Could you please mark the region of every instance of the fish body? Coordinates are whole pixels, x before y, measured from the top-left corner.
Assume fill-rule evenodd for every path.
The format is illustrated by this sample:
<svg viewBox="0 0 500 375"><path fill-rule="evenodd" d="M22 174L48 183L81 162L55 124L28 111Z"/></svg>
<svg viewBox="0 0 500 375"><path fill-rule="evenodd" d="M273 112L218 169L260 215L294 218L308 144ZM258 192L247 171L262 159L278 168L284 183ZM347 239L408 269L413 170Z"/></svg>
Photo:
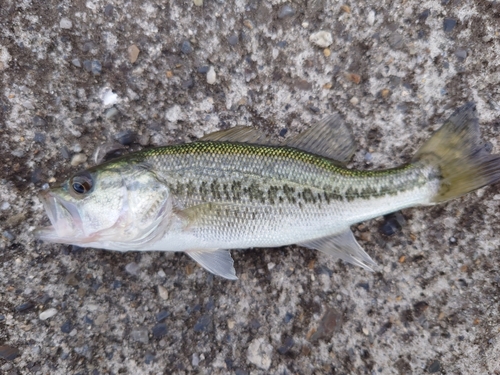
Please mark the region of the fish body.
<svg viewBox="0 0 500 375"><path fill-rule="evenodd" d="M355 240L348 226L356 223L405 208L438 203L498 181L500 177L499 155L488 155L482 146L474 104L469 103L457 110L420 150L411 163L393 169L369 171L357 171L344 167L355 149L350 131L339 116L330 116L303 134L291 139L284 145L272 145L265 136L250 128L236 128L212 134L197 142L156 148L133 153L78 173L58 189L44 192L40 195L53 226L38 229L38 237L44 240L119 251L184 251L210 272L231 279L236 278L232 258L227 250L260 247L275 247L296 244L319 250L368 269L375 264Z"/></svg>

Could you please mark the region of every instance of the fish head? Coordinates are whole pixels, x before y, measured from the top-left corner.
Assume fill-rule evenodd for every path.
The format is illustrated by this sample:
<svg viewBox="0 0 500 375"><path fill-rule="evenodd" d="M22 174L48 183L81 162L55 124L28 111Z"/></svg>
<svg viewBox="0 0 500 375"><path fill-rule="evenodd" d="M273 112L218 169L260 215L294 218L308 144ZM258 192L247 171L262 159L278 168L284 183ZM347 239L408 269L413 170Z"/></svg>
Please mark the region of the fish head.
<svg viewBox="0 0 500 375"><path fill-rule="evenodd" d="M167 185L160 180L152 170L142 165L122 163L109 163L76 173L59 187L41 192L40 197L52 226L37 228L36 235L42 241L119 250L130 250L139 249L146 244L155 240L164 233L169 221L169 213L171 213L170 195Z"/></svg>

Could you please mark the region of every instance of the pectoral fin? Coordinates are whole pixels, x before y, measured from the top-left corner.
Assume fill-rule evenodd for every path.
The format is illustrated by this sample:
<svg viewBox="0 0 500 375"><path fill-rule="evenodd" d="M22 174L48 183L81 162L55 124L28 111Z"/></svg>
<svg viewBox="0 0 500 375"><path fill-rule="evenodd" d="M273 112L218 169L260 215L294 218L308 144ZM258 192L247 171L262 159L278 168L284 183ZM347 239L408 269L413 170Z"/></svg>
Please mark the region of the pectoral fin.
<svg viewBox="0 0 500 375"><path fill-rule="evenodd" d="M372 259L362 248L357 242L351 230L347 229L345 231L335 235L297 244L305 247L318 250L326 254L328 254L338 259L342 259L346 262L359 266L369 271L373 272L373 269L369 266L373 266L377 264Z"/></svg>
<svg viewBox="0 0 500 375"><path fill-rule="evenodd" d="M185 252L193 259L204 268L208 271L216 275L232 280L237 280L235 270L233 266L234 262L228 250L208 250L192 250Z"/></svg>

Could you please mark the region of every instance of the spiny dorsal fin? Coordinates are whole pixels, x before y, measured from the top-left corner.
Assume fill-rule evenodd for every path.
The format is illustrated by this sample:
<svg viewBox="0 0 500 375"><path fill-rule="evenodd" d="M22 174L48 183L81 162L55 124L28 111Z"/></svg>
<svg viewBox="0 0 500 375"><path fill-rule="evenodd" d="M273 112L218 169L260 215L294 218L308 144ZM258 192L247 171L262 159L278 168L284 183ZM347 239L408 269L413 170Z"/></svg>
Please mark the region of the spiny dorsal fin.
<svg viewBox="0 0 500 375"><path fill-rule="evenodd" d="M261 130L246 126L238 126L225 130L217 131L206 135L199 140L204 141L219 141L256 144L267 145L271 143L266 134L261 131Z"/></svg>
<svg viewBox="0 0 500 375"><path fill-rule="evenodd" d="M354 153L356 148L353 136L350 129L339 114L335 114L326 117L306 131L301 133L286 141L286 145L295 148L299 149L337 161L342 164L346 164L350 159Z"/></svg>

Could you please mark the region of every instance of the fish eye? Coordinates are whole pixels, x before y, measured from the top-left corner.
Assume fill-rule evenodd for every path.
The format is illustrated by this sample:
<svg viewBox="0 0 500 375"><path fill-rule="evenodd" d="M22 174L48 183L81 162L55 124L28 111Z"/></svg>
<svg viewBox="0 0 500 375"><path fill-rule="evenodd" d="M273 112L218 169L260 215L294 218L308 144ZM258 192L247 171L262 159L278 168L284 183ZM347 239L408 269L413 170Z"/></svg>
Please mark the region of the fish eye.
<svg viewBox="0 0 500 375"><path fill-rule="evenodd" d="M93 181L92 177L89 172L85 171L76 175L71 179L70 184L71 192L77 197L78 197L87 193L92 189L93 185Z"/></svg>

